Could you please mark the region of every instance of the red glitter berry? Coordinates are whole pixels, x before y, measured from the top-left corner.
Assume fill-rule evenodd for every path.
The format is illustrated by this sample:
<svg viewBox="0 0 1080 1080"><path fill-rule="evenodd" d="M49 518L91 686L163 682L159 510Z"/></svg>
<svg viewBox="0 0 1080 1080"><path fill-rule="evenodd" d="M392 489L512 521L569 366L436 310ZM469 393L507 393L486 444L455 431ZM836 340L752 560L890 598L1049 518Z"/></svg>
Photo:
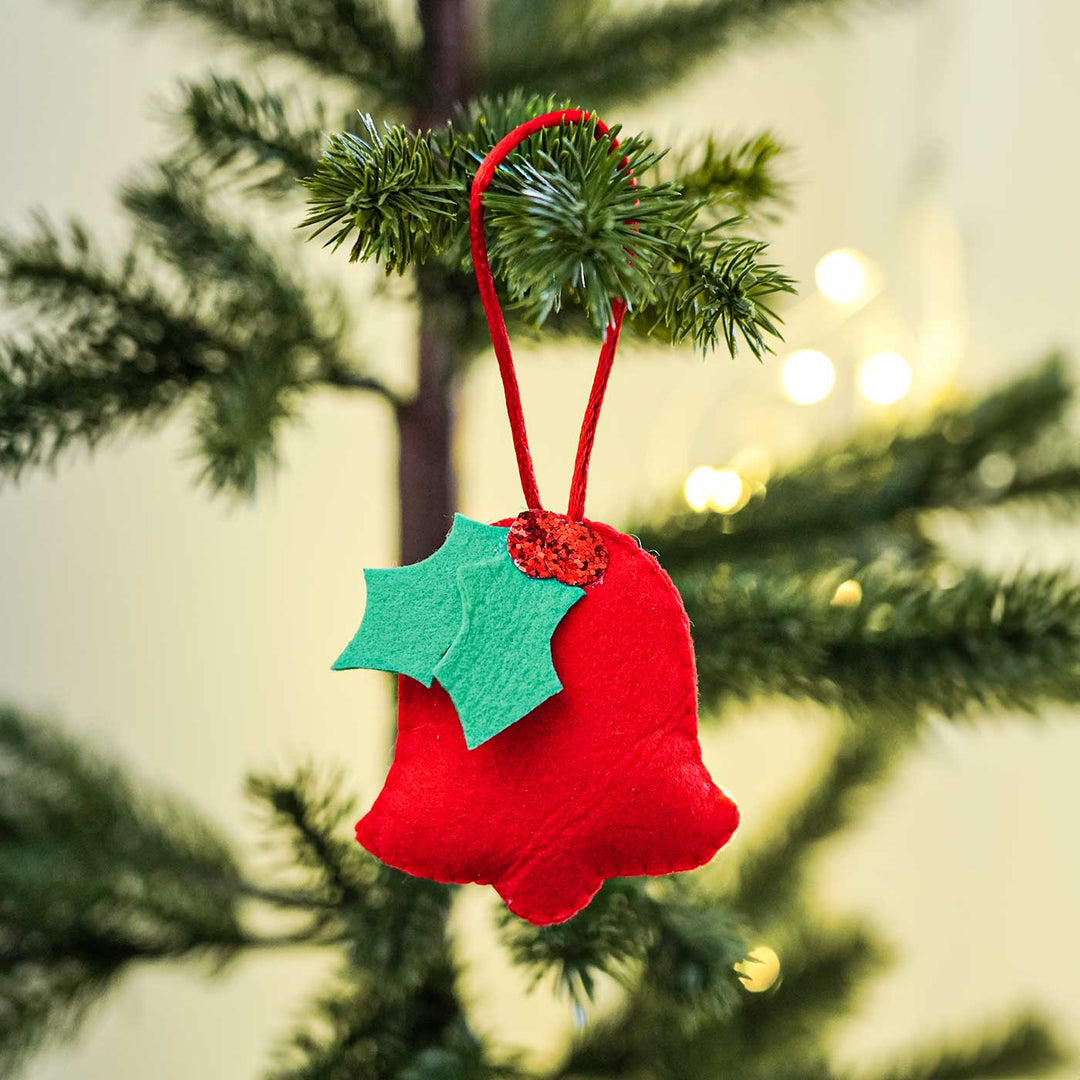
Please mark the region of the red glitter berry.
<svg viewBox="0 0 1080 1080"><path fill-rule="evenodd" d="M608 554L598 534L585 523L572 521L564 515L555 512L535 509L523 511L511 524L507 540L508 550L515 565L524 573L538 579L554 578L565 584L583 586L598 581L608 564Z"/></svg>

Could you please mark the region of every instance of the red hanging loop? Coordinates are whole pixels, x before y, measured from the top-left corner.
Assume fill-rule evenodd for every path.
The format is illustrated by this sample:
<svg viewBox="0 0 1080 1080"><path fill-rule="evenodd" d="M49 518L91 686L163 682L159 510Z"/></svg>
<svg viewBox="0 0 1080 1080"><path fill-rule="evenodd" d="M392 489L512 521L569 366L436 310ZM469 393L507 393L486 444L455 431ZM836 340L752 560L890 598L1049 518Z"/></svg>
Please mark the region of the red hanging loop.
<svg viewBox="0 0 1080 1080"><path fill-rule="evenodd" d="M524 140L541 129L573 123L595 122L597 136L607 134L608 126L587 112L579 109L567 109L540 115L517 127L498 142L482 161L473 180L470 199L470 240L475 273L501 375L517 463L526 504L531 509L542 509L526 431L521 399L503 313L497 297L488 258L483 219L483 197L499 164ZM575 462L567 514L570 520L583 519L589 464L599 416L614 358L626 305L622 298L612 300L612 320L606 330L590 395L583 419ZM612 140L612 149L618 146L617 140Z"/></svg>

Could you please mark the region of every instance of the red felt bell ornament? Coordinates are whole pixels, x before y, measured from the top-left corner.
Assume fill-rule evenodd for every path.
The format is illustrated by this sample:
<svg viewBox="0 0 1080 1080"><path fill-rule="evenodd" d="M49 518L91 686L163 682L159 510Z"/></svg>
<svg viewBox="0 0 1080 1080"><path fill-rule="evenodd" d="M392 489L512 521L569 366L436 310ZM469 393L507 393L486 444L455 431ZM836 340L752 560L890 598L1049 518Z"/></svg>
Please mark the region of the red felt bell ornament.
<svg viewBox="0 0 1080 1080"><path fill-rule="evenodd" d="M483 196L497 167L520 142L542 128L593 120L586 111L564 110L536 117L504 137L479 165L470 194L470 232L475 270L501 374L526 505L524 513L491 526L459 518L444 548L422 563L399 570L368 571L368 605L361 628L335 667L375 667L400 672L396 755L383 790L356 828L357 840L380 860L405 872L443 882L492 884L515 914L538 926L567 920L587 905L607 877L668 874L701 866L730 838L738 823L737 807L712 781L702 762L697 729L697 683L689 623L678 592L654 557L629 536L584 516L589 459L626 304L615 299L584 418L566 515L543 510L531 461L511 352L488 261L483 226Z"/></svg>

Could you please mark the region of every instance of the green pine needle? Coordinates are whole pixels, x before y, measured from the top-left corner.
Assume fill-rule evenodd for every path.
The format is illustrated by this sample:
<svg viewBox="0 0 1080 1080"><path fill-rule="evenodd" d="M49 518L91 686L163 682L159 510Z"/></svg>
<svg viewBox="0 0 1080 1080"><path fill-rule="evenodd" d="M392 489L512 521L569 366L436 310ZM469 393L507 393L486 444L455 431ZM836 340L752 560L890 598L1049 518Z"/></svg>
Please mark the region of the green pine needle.
<svg viewBox="0 0 1080 1080"><path fill-rule="evenodd" d="M820 569L854 556L862 563L878 555L895 560L918 539L914 513L942 508L978 510L1014 501L1054 502L1075 508L1080 499L1075 470L1060 448L1071 452L1072 437L1058 424L1074 393L1060 357L1054 356L977 402L960 402L902 430L871 428L841 443L822 447L806 461L780 471L736 514L688 511L684 503L651 522L635 523L631 529L648 549L660 550L670 572L712 565L724 560L769 561ZM1006 466L1017 466L1004 483L987 484L984 464L991 455ZM923 543L923 556L933 555L932 548Z"/></svg>
<svg viewBox="0 0 1080 1080"><path fill-rule="evenodd" d="M645 986L682 1011L684 1024L698 1023L705 1016L728 1015L739 1002L740 986L734 965L746 955L747 947L743 926L728 907L707 897L687 879L670 877L658 879L636 878L609 880L585 910L566 923L534 928L504 910L499 917L503 940L516 963L533 972L534 984L551 973L557 988L581 1008L595 998L599 976L616 979L631 988Z"/></svg>
<svg viewBox="0 0 1080 1080"><path fill-rule="evenodd" d="M450 179L428 136L388 125L381 134L371 116L361 115L367 138L346 133L333 135L316 172L302 182L309 192L309 213L303 224L316 237L331 229L327 244L335 250L351 236L350 261L373 259L382 263L388 273L400 273L446 249L452 237L460 211L460 184Z"/></svg>
<svg viewBox="0 0 1080 1080"><path fill-rule="evenodd" d="M792 280L763 258L767 244L731 234L739 219L729 218L700 230L694 224L715 200L715 193L690 197L675 183L655 179L662 155L643 137L623 138L615 151L618 128L600 138L593 123L545 130L522 145L498 170L485 200L485 222L494 273L526 318L538 324L561 311L568 297L578 302L596 330L610 323L612 299L622 297L632 310L632 325L640 334L674 342L690 340L702 351L722 344L734 355L741 340L759 358L779 336L775 297L795 291ZM392 274L442 255L466 270L470 265L467 235L469 186L477 164L497 140L523 118L558 106L554 100L513 96L472 105L443 129L421 133L388 126L381 134L371 117L362 118L368 136L334 135L317 171L303 182L309 191L309 214L304 223L316 237L329 230L328 246L336 248L349 239L351 260L377 260Z"/></svg>
<svg viewBox="0 0 1080 1080"><path fill-rule="evenodd" d="M849 0L686 0L646 5L614 5L598 0L556 3L546 0L535 17L519 13L531 0L510 0L509 12L491 23L498 32L483 73L483 87L491 94L517 87L551 90L599 104L648 97L679 84L700 70L700 65L754 34L803 26L811 17L832 17L854 6Z"/></svg>
<svg viewBox="0 0 1080 1080"><path fill-rule="evenodd" d="M258 55L267 55L288 61L299 61L317 75L343 81L363 88L389 102L412 104L420 100L423 92L422 62L419 49L403 42L383 0L79 0L89 10L126 9L142 20L161 21L180 17L205 28L214 38L245 46Z"/></svg>
<svg viewBox="0 0 1080 1080"><path fill-rule="evenodd" d="M901 575L882 565L857 574L862 598L853 606L833 603L834 590L847 571L801 581L797 573L735 572L725 567L710 578L677 578L694 626L702 697L716 704L775 694L840 708L857 717L867 714L906 725L911 715L931 710L955 720L995 710L1020 710L1034 713L1047 702L1080 703L1080 583L1063 573L1021 574L1007 581L973 570L940 586L931 574Z"/></svg>
<svg viewBox="0 0 1080 1080"><path fill-rule="evenodd" d="M1054 1073L1072 1062L1070 1057L1046 1020L1036 1016L1015 1018L1010 1024L978 1034L965 1042L923 1051L895 1068L880 1072L860 1072L853 1080L1011 1080L1018 1077L1031 1078Z"/></svg>
<svg viewBox="0 0 1080 1080"><path fill-rule="evenodd" d="M98 758L71 739L9 707L0 707L0 1072L7 1076L30 1052L46 1042L67 1039L76 1033L88 1009L133 962L203 957L220 966L248 940L237 919L242 883L227 845L214 829L178 800L136 790L123 770Z"/></svg>
<svg viewBox="0 0 1080 1080"><path fill-rule="evenodd" d="M211 75L203 82L185 82L180 87L181 100L177 115L183 129L184 141L176 157L185 169L198 162L218 179L231 174L245 185L274 195L294 191L298 180L316 169L322 150L326 126L326 105L316 100L308 116L296 93L283 95L262 87L251 89L240 80Z"/></svg>
<svg viewBox="0 0 1080 1080"><path fill-rule="evenodd" d="M138 221L140 245L118 262L100 255L84 227L74 223L64 234L42 217L28 238L0 237L0 288L14 304L50 324L50 333L16 336L0 342L0 474L17 479L27 467L55 464L64 453L79 445L93 448L130 425L153 428L185 400L195 404L195 438L204 478L212 487L249 495L276 462L281 429L294 417L297 399L314 386L330 384L391 394L378 382L367 378L344 356L342 304L332 288L313 301L281 259L262 245L250 230L233 224L209 208L202 183L190 174L168 165L127 188L123 201Z"/></svg>
<svg viewBox="0 0 1080 1080"><path fill-rule="evenodd" d="M698 199L709 206L719 208L726 217L734 211L742 215L758 213L770 219L775 217L775 208L788 206L790 198L790 187L775 171L775 161L783 152L783 148L771 133L764 132L755 137L724 146L711 136L706 139L702 150L685 152L679 156L675 164L675 181L687 197Z"/></svg>

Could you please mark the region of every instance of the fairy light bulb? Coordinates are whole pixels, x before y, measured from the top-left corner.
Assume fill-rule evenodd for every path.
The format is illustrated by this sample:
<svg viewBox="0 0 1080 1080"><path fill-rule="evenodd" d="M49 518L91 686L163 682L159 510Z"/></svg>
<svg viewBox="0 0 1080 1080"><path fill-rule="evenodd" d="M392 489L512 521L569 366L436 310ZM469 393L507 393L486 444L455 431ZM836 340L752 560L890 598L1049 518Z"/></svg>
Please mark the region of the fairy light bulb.
<svg viewBox="0 0 1080 1080"><path fill-rule="evenodd" d="M691 509L699 512L705 510L709 503L712 483L712 477L714 470L709 466L702 465L693 469L686 479L684 486L684 496Z"/></svg>
<svg viewBox="0 0 1080 1080"><path fill-rule="evenodd" d="M888 405L896 403L906 396L912 386L912 370L907 361L895 352L882 352L870 356L861 364L858 375L859 390L867 400L876 405Z"/></svg>
<svg viewBox="0 0 1080 1080"><path fill-rule="evenodd" d="M870 292L870 276L867 261L859 252L852 249L837 249L826 254L818 262L815 269L815 279L818 289L828 300L838 304L851 304L866 299Z"/></svg>
<svg viewBox="0 0 1080 1080"><path fill-rule="evenodd" d="M827 355L817 350L801 349L790 354L782 365L780 376L783 389L790 400L801 405L815 404L827 397L834 387L836 377L834 365Z"/></svg>
<svg viewBox="0 0 1080 1080"><path fill-rule="evenodd" d="M753 993L762 993L770 989L775 985L781 974L781 961L775 950L766 945L758 945L741 961L734 966L740 980L747 991Z"/></svg>
<svg viewBox="0 0 1080 1080"><path fill-rule="evenodd" d="M712 470L711 482L708 501L710 506L715 510L726 513L731 512L738 508L744 501L744 483L741 477L735 470L728 468Z"/></svg>
<svg viewBox="0 0 1080 1080"><path fill-rule="evenodd" d="M708 508L723 513L733 513L744 507L752 492L738 471L732 468L715 468L703 465L696 468L690 473L684 485L684 496L691 509L700 512Z"/></svg>
<svg viewBox="0 0 1080 1080"><path fill-rule="evenodd" d="M836 588L830 603L833 607L851 608L858 607L862 600L863 591L860 583L852 578L840 583Z"/></svg>

